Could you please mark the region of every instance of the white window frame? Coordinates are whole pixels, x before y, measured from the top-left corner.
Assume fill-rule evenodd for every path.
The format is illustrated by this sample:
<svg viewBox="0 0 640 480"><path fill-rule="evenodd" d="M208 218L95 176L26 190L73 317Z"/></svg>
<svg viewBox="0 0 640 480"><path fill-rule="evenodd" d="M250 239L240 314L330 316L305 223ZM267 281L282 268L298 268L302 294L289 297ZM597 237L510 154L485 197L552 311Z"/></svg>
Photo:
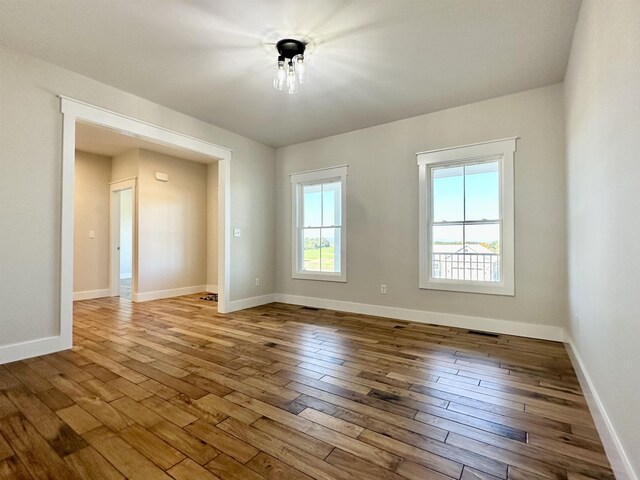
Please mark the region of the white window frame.
<svg viewBox="0 0 640 480"><path fill-rule="evenodd" d="M419 170L419 289L428 289L511 296L515 296L515 237L514 158L517 137L416 153ZM436 167L468 163L475 161L498 161L500 176L500 211L501 237L500 241L501 251L501 282L489 282L465 280L432 278L432 232L430 227L432 214L431 195L431 171Z"/></svg>
<svg viewBox="0 0 640 480"><path fill-rule="evenodd" d="M292 278L297 279L318 280L322 281L347 282L347 226L346 203L346 179L348 169L347 165L339 166L297 173L290 175L292 187ZM334 182L341 181L341 215L340 238L340 272L309 272L302 269L304 256L302 249L304 242L302 237L303 233L303 221L304 209L302 193L302 186Z"/></svg>

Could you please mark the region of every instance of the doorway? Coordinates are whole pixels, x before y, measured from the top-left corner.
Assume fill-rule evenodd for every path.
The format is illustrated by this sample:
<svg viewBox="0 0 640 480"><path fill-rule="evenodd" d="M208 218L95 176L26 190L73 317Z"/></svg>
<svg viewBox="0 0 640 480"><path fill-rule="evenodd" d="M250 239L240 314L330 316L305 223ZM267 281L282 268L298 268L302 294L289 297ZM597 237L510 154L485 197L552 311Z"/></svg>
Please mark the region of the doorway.
<svg viewBox="0 0 640 480"><path fill-rule="evenodd" d="M134 257L135 231L134 227L135 209L135 180L131 180L115 182L110 184L110 218L110 286L111 296L118 296L123 299L131 300L133 287L135 262Z"/></svg>
<svg viewBox="0 0 640 480"><path fill-rule="evenodd" d="M55 344L54 351L72 347L73 307L74 202L75 157L76 141L76 122L87 123L112 129L125 135L142 139L161 145L173 147L205 156L218 163L218 266L218 313L225 313L229 311L231 257L230 242L230 218L231 178L230 171L232 154L232 150L181 133L64 96L60 96L63 117L62 160L62 205L60 251L60 332Z"/></svg>

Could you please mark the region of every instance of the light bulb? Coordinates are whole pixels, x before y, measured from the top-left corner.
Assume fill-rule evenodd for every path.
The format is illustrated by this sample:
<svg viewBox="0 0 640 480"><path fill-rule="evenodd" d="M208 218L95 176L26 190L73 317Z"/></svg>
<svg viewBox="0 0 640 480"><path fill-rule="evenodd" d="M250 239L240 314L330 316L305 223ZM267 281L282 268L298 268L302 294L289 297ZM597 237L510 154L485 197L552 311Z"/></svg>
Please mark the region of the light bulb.
<svg viewBox="0 0 640 480"><path fill-rule="evenodd" d="M298 79L301 84L306 81L306 66L303 55L299 54L294 57L294 63L295 69Z"/></svg>
<svg viewBox="0 0 640 480"><path fill-rule="evenodd" d="M297 91L298 82L296 76L295 70L293 62L289 62L289 66L288 68L286 81L287 89L288 94L295 94Z"/></svg>
<svg viewBox="0 0 640 480"><path fill-rule="evenodd" d="M285 86L287 83L287 71L285 67L285 62L279 60L277 64L276 70L274 74L273 86L278 90L284 90Z"/></svg>

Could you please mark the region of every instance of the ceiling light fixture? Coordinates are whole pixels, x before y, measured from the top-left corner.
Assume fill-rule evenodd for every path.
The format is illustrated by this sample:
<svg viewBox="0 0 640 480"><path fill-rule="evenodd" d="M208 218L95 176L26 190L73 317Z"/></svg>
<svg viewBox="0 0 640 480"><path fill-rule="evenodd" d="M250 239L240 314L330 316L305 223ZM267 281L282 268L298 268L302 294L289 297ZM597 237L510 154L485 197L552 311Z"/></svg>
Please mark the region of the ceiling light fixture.
<svg viewBox="0 0 640 480"><path fill-rule="evenodd" d="M273 81L274 88L280 91L286 91L290 94L295 94L298 90L298 84L304 83L306 79L306 67L304 59L304 53L307 45L301 41L293 39L283 39L277 42L276 47L279 55Z"/></svg>

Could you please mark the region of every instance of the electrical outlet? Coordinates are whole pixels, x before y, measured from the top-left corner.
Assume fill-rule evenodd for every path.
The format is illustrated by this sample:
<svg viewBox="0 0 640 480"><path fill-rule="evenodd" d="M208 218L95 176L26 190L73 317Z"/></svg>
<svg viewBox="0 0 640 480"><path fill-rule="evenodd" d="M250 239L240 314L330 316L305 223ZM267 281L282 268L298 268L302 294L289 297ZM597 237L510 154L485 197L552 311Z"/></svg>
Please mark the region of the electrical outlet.
<svg viewBox="0 0 640 480"><path fill-rule="evenodd" d="M258 287L260 286L260 278L256 278L255 281L255 286Z"/></svg>
<svg viewBox="0 0 640 480"><path fill-rule="evenodd" d="M380 289L380 293L383 294L387 294L387 285L385 284L381 284Z"/></svg>

